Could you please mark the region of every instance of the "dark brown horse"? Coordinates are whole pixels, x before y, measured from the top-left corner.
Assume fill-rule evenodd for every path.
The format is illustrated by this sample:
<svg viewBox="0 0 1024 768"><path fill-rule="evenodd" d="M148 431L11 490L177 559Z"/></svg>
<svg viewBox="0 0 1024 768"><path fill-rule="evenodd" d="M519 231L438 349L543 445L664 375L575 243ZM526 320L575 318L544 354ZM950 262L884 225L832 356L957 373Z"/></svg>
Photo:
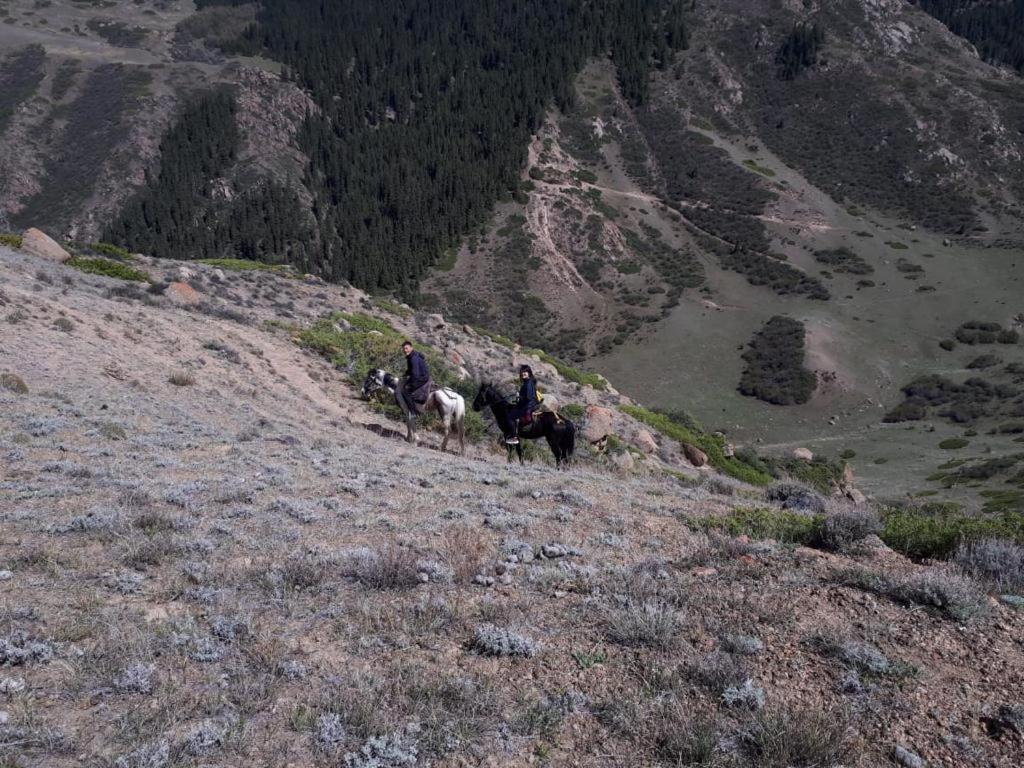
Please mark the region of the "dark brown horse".
<svg viewBox="0 0 1024 768"><path fill-rule="evenodd" d="M536 440L542 438L546 439L555 459L557 469L568 468L570 460L574 452L576 428L571 421L551 412L544 412L536 415L530 423L520 427L518 434L519 439ZM478 412L489 406L506 440L511 436L509 414L511 406L507 399L491 383L482 383L472 405L473 410ZM513 445L507 445L508 461L512 462L512 449L516 450L520 463L524 462L521 442Z"/></svg>

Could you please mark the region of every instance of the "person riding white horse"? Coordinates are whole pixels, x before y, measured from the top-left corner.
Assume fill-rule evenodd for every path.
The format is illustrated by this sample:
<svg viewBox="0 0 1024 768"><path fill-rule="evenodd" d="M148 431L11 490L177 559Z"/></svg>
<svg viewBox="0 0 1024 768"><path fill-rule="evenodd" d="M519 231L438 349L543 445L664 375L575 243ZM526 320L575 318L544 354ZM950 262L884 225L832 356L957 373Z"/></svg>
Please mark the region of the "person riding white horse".
<svg viewBox="0 0 1024 768"><path fill-rule="evenodd" d="M441 451L445 451L452 432L458 435L461 455L465 453L465 426L466 406L464 398L457 391L444 387L437 388L430 379L426 361L420 353L414 350L411 343L407 341L402 344L407 361L406 376L400 380L384 370L374 369L369 372L362 386L362 397L367 398L380 389L385 389L391 393L404 414L407 426L407 442L418 443L415 425L416 417L430 410L437 411L444 428L444 435L441 446Z"/></svg>

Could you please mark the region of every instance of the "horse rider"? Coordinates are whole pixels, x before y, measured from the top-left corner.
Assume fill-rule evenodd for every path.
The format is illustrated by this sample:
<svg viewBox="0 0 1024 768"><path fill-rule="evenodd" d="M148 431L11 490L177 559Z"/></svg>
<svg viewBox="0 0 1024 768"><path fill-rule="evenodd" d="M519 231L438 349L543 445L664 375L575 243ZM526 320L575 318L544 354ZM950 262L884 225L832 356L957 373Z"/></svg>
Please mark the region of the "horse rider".
<svg viewBox="0 0 1024 768"><path fill-rule="evenodd" d="M404 397L412 408L419 410L419 406L425 403L430 393L431 380L426 360L420 352L415 350L411 341L407 340L403 342L402 349L406 359L407 366L402 388Z"/></svg>
<svg viewBox="0 0 1024 768"><path fill-rule="evenodd" d="M537 395L536 382L531 366L523 364L519 369L519 375L521 383L516 404L509 411L510 430L506 443L510 445L516 445L519 441L518 436L520 424L524 418L532 415L539 405Z"/></svg>

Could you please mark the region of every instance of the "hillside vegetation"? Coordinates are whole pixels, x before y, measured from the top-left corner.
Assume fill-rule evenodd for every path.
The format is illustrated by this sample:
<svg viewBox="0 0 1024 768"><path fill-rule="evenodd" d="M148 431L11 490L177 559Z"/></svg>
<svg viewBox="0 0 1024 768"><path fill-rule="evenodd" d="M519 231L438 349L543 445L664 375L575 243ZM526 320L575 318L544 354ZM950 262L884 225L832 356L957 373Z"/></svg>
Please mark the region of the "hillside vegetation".
<svg viewBox="0 0 1024 768"><path fill-rule="evenodd" d="M0 759L27 768L89 764L152 768L180 765L457 766L469 759L484 764L790 766L885 764L895 756L937 764L1013 767L1020 752L1024 568L1019 516L968 517L923 507L879 508L793 482L749 485L682 459L678 443L697 441L722 470L763 484L770 476L682 414L653 414L612 393L565 380L548 364L478 333L359 292L276 271L138 258L131 263L154 279L148 287L112 275L83 272L1 247L0 452L4 458L0 600ZM396 363L394 344L410 335L455 377L504 379L526 358L582 427L577 462L567 474L542 461L509 467L490 433L463 458L438 452L433 434L418 448L401 443L392 421L356 396L365 365ZM792 472L837 477L839 467L793 459ZM899 553L948 560L923 565Z"/></svg>

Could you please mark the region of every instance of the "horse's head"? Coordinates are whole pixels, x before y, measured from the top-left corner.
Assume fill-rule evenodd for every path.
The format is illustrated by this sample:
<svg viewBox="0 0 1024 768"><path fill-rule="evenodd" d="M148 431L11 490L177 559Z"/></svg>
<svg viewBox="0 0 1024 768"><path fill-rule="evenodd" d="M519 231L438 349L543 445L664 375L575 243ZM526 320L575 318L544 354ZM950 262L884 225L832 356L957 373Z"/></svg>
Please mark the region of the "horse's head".
<svg viewBox="0 0 1024 768"><path fill-rule="evenodd" d="M367 398L375 392L385 387L386 372L380 369L372 369L368 374L361 388L361 394L364 399Z"/></svg>
<svg viewBox="0 0 1024 768"><path fill-rule="evenodd" d="M491 399L492 387L490 383L482 382L479 387L478 391L472 403L472 409L476 412L480 411L491 404Z"/></svg>

